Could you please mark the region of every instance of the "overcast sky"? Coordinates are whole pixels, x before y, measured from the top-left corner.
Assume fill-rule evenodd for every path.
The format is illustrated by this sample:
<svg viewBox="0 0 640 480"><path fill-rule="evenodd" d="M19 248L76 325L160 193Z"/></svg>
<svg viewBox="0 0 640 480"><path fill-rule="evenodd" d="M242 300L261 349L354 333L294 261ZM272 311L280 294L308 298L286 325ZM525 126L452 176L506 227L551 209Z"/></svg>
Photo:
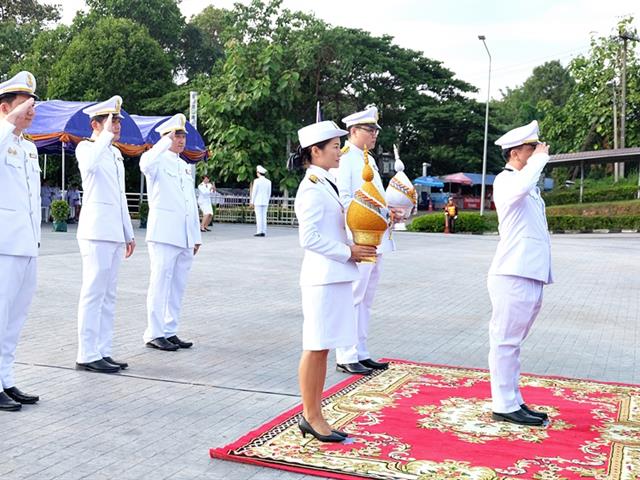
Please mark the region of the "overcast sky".
<svg viewBox="0 0 640 480"><path fill-rule="evenodd" d="M630 14L635 17L634 26L640 25L640 0L544 0L532 1L510 0L398 0L387 1L359 0L284 0L284 7L312 13L331 24L364 29L376 35L389 34L401 46L421 51L428 57L441 61L460 78L479 88L478 98L483 99L487 96L488 55L477 35L484 35L492 57L491 96L499 99L499 91L522 84L531 73L534 67L547 61L559 59L565 66L574 56L588 52L591 33L608 36L621 17ZM181 0L181 10L187 19L209 5L231 8L234 0ZM83 0L63 0L63 22L70 23L78 9L86 8ZM47 0L48 4L57 0Z"/></svg>

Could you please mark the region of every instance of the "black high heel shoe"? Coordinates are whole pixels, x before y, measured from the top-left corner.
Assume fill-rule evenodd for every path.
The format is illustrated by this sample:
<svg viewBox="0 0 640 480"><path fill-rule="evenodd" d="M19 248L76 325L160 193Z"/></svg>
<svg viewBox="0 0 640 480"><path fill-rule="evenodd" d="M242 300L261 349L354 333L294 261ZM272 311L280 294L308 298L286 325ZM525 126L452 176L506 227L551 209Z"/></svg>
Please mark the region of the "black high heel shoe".
<svg viewBox="0 0 640 480"><path fill-rule="evenodd" d="M341 442L345 440L345 437L332 430L332 433L328 435L322 435L315 431L313 428L302 415L297 423L304 439L307 433L311 434L313 437L322 442Z"/></svg>

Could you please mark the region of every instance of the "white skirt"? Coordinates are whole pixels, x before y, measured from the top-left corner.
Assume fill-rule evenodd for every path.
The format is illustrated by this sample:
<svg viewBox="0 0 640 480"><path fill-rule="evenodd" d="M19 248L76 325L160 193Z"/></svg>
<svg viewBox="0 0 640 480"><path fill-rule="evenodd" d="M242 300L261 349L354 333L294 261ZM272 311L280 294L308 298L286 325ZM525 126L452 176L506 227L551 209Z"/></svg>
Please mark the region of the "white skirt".
<svg viewBox="0 0 640 480"><path fill-rule="evenodd" d="M304 319L303 326L303 350L317 351L357 345L357 328L353 298L352 282L341 282L332 284L301 287L302 299L302 307Z"/></svg>
<svg viewBox="0 0 640 480"><path fill-rule="evenodd" d="M212 206L210 201L207 202L199 203L200 210L202 211L203 215L212 215L213 213Z"/></svg>

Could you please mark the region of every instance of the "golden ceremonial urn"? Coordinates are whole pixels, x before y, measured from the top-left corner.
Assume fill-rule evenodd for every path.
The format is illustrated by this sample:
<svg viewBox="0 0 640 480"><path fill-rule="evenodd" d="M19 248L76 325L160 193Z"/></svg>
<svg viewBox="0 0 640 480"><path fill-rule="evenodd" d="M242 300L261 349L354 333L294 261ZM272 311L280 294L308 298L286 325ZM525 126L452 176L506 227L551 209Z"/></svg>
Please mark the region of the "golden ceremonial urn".
<svg viewBox="0 0 640 480"><path fill-rule="evenodd" d="M389 213L384 195L379 191L373 182L374 176L373 168L369 165L368 151L365 145L364 152L365 165L362 172L363 184L354 194L354 198L347 210L347 224L352 233L355 245L377 246L381 243L384 234L389 226ZM375 256L362 261L368 263L376 263Z"/></svg>

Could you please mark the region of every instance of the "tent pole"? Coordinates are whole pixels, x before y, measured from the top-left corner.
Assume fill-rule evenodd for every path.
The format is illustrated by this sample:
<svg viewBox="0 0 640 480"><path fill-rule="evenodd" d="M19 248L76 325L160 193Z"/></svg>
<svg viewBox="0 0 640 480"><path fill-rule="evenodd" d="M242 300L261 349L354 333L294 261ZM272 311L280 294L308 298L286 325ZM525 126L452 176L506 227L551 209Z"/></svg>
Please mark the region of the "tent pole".
<svg viewBox="0 0 640 480"><path fill-rule="evenodd" d="M44 154L44 164L43 175L43 179L46 179L47 161L47 154Z"/></svg>
<svg viewBox="0 0 640 480"><path fill-rule="evenodd" d="M64 142L62 142L61 152L62 158L62 174L61 189L63 197L64 199L65 191L65 155Z"/></svg>
<svg viewBox="0 0 640 480"><path fill-rule="evenodd" d="M584 171L584 161L580 161L580 188L579 199L579 203L583 203L583 191Z"/></svg>

